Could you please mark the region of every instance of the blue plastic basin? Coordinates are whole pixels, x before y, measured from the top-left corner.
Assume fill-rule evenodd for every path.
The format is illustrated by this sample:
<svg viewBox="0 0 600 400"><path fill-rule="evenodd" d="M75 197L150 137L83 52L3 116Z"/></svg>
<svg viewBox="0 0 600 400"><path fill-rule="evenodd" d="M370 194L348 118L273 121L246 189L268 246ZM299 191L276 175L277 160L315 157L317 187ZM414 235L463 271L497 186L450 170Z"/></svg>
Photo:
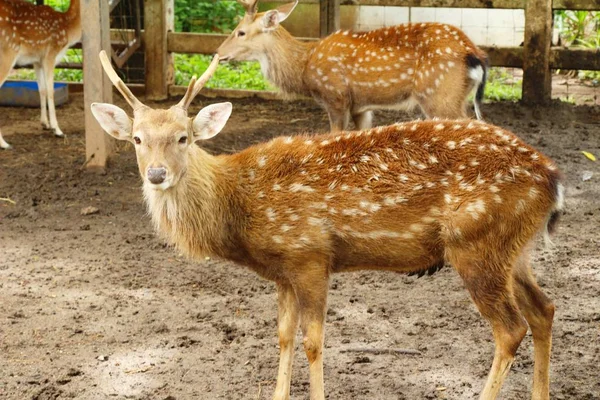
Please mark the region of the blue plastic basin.
<svg viewBox="0 0 600 400"><path fill-rule="evenodd" d="M0 106L9 106L40 107L40 101L37 82L33 81L6 81L0 88ZM68 101L68 85L64 83L54 83L54 97L56 106L60 106Z"/></svg>

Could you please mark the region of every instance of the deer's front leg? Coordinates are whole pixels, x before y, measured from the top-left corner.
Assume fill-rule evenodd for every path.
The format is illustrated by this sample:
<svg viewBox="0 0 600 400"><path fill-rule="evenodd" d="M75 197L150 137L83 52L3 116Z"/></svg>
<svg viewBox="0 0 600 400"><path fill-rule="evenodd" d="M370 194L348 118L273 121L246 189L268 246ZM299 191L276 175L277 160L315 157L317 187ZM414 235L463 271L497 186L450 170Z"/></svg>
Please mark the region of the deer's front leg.
<svg viewBox="0 0 600 400"><path fill-rule="evenodd" d="M303 272L300 278L302 282L295 286L298 302L300 309L300 324L303 335L303 346L309 362L310 384L310 400L324 400L323 356L324 326L328 285L327 267L321 268L317 267L308 272Z"/></svg>
<svg viewBox="0 0 600 400"><path fill-rule="evenodd" d="M298 300L291 285L287 283L277 283L278 297L278 328L280 351L280 361L276 388L273 397L274 400L290 400L290 392L292 365L294 353L294 343L299 321L298 306Z"/></svg>

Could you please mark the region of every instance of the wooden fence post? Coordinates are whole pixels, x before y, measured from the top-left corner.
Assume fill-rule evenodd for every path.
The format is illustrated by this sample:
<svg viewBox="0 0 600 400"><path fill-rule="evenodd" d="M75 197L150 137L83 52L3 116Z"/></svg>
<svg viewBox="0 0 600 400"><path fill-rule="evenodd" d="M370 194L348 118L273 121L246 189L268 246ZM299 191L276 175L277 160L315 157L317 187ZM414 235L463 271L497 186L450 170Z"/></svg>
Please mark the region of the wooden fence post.
<svg viewBox="0 0 600 400"><path fill-rule="evenodd" d="M102 129L91 112L91 103L96 102L112 103L112 83L103 70L99 57L99 51L104 50L110 54L111 48L110 36L109 5L107 0L83 0L81 9L82 29L82 39L83 57L85 61L83 65L84 89L84 101L86 157L86 167L105 167L108 158L114 147L114 142Z"/></svg>
<svg viewBox="0 0 600 400"><path fill-rule="evenodd" d="M168 86L173 83L174 70L172 56L167 49L167 36L168 32L174 30L174 0L144 0L144 29L145 47L146 97L151 100L165 100L168 96Z"/></svg>
<svg viewBox="0 0 600 400"><path fill-rule="evenodd" d="M527 105L536 105L549 104L551 97L550 45L551 45L553 15L552 10L552 0L528 0L525 9L525 38L523 65L523 89L522 102Z"/></svg>
<svg viewBox="0 0 600 400"><path fill-rule="evenodd" d="M340 29L340 0L320 0L320 36L324 37Z"/></svg>

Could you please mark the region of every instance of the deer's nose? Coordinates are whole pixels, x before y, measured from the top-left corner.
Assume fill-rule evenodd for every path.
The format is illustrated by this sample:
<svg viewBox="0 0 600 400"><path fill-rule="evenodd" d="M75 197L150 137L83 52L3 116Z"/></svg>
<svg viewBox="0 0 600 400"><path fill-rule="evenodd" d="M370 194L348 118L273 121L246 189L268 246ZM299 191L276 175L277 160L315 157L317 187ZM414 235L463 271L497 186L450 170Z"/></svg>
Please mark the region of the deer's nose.
<svg viewBox="0 0 600 400"><path fill-rule="evenodd" d="M147 177L150 182L154 184L159 184L163 183L166 178L166 172L167 174L166 168L162 167L158 168L148 168L147 173Z"/></svg>

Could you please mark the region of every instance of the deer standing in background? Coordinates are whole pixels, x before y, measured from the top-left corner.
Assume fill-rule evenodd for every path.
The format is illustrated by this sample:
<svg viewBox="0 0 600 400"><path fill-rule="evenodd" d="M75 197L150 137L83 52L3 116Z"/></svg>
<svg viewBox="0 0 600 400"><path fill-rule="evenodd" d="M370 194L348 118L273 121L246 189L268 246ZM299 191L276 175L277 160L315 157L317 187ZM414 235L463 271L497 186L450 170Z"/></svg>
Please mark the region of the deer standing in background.
<svg viewBox="0 0 600 400"><path fill-rule="evenodd" d="M189 104L217 67L218 55L198 82L194 77L180 103L166 110L155 110L143 105L119 79L105 53L101 53L103 68L134 110L132 120L124 110L110 104L92 104L92 112L105 131L116 138L134 143L147 206L157 231L171 244L198 261L206 256L223 258L248 267L278 286L280 363L274 399L289 399L294 340L299 325L303 334L303 344L310 366L310 399L324 400L323 365L323 346L328 284L332 273L365 269L376 269L406 273L433 271L448 263L458 272L478 309L491 325L496 346L494 361L480 399L495 399L509 370L518 347L530 326L534 342L533 400L549 399L549 365L554 304L538 287L530 265L530 248L537 235L552 231L563 204L563 187L555 163L506 130L477 121L463 120L420 121L355 132L280 137L233 154L212 156L195 143L217 135L231 114L231 103L212 104L191 118L186 114Z"/></svg>
<svg viewBox="0 0 600 400"><path fill-rule="evenodd" d="M297 40L279 25L292 13L297 1L263 13L257 13L258 0L238 0L246 8L246 13L239 25L217 50L222 60L255 60L260 62L263 74L284 92L311 96L327 110L332 131L339 131L347 128L351 116L358 130L372 127L373 109L409 109L418 104L428 118L466 118L465 105L468 94L477 88L474 105L477 118L481 119L478 101L482 101L486 77L487 56L471 42L467 36L456 27L437 23L406 24L365 32L339 31L315 43L304 43Z"/></svg>
<svg viewBox="0 0 600 400"><path fill-rule="evenodd" d="M41 108L41 121L44 127L53 130L55 135L60 137L64 135L57 123L54 99L54 68L57 62L61 60L68 48L80 40L81 36L80 5L80 0L71 0L68 11L64 13L59 12L47 6L38 6L23 0L0 0L0 86L4 83L10 71L16 65L24 65L33 64L35 71L39 88ZM0 147L6 149L11 147L4 140L0 130Z"/></svg>

